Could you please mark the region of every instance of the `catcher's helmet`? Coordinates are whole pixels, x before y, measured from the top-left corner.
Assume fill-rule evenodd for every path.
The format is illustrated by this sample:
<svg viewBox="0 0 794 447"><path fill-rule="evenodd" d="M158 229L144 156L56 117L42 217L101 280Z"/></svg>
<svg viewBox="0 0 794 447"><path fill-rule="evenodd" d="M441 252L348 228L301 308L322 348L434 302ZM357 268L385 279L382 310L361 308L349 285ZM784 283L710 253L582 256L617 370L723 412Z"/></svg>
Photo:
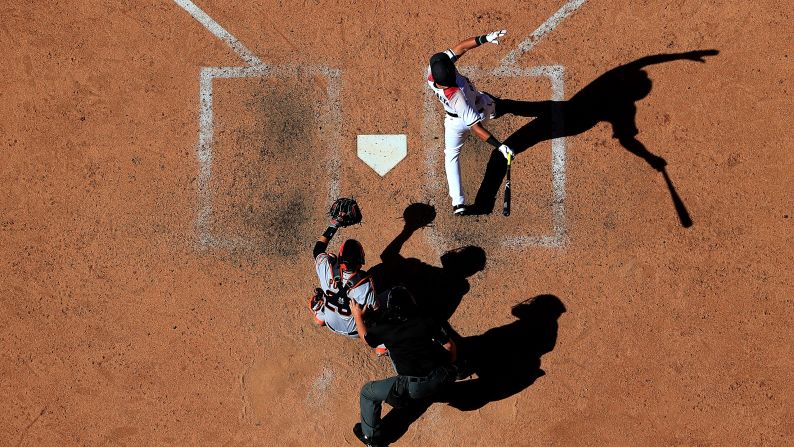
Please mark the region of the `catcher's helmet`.
<svg viewBox="0 0 794 447"><path fill-rule="evenodd" d="M339 262L348 270L358 270L361 266L365 264L365 255L363 247L356 239L347 239L341 246L339 250Z"/></svg>
<svg viewBox="0 0 794 447"><path fill-rule="evenodd" d="M431 72L434 82L438 85L446 87L452 87L456 86L456 71L454 63L446 53L436 53L431 57L430 62Z"/></svg>

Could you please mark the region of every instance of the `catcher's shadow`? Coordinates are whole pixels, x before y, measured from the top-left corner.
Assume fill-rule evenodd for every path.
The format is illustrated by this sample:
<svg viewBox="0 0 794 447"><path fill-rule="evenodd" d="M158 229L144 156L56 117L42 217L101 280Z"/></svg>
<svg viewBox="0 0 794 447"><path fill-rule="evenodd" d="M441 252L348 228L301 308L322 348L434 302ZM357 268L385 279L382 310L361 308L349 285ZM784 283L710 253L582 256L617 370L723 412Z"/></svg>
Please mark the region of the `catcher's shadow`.
<svg viewBox="0 0 794 447"><path fill-rule="evenodd" d="M603 122L609 123L613 130L613 136L624 149L643 159L657 171L663 172L667 163L663 158L649 151L637 137L639 131L636 125L636 102L646 97L652 89L652 82L644 68L650 65L680 60L705 62L705 57L718 54L718 50L702 50L683 53L654 55L645 57L612 69L600 76L571 97L569 101L543 101L537 102L497 99L497 114L511 113L515 115L535 118L509 136L504 142L518 154L541 142L556 138L578 135ZM506 171L504 157L496 150L491 155L473 207L473 214L490 214L493 210L498 192ZM668 178L666 179L683 227L691 226L691 219Z"/></svg>
<svg viewBox="0 0 794 447"><path fill-rule="evenodd" d="M471 288L467 278L484 269L486 262L486 253L481 247L467 246L446 252L440 257L441 267L434 266L415 258L406 258L400 253L404 245L416 231L431 224L436 214L434 206L421 203L413 203L406 208L403 214L405 224L403 229L380 255L381 263L369 269L377 289L385 292L397 285L403 285L412 293L422 311L431 315L439 321L446 322L454 313L463 298Z"/></svg>

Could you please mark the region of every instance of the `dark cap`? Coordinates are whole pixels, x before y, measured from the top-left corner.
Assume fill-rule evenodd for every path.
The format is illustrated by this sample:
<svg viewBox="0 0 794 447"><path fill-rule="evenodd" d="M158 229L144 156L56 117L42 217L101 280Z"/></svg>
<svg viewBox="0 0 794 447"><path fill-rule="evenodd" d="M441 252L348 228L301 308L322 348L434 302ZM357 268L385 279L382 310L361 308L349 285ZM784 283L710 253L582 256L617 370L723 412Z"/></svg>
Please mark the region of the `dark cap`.
<svg viewBox="0 0 794 447"><path fill-rule="evenodd" d="M397 285L388 292L385 305L386 311L386 315L393 320L404 320L415 314L417 305L413 295L403 285Z"/></svg>
<svg viewBox="0 0 794 447"><path fill-rule="evenodd" d="M456 84L456 70L453 62L447 54L441 52L433 55L430 60L431 73L434 81L436 84L447 87L454 87Z"/></svg>

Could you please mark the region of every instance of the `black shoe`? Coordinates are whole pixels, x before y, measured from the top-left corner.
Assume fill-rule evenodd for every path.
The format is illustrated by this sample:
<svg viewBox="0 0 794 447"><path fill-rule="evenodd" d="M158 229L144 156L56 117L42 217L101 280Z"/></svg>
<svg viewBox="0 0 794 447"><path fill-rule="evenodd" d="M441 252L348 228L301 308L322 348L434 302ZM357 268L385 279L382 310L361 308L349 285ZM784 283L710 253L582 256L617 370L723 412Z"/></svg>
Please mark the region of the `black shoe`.
<svg viewBox="0 0 794 447"><path fill-rule="evenodd" d="M453 214L456 216L464 216L468 214L468 210L467 206L463 204L458 204L460 205L454 205L453 208Z"/></svg>
<svg viewBox="0 0 794 447"><path fill-rule="evenodd" d="M362 430L361 423L356 423L353 428L353 432L358 439L368 447L386 447L386 444L377 441L364 435Z"/></svg>

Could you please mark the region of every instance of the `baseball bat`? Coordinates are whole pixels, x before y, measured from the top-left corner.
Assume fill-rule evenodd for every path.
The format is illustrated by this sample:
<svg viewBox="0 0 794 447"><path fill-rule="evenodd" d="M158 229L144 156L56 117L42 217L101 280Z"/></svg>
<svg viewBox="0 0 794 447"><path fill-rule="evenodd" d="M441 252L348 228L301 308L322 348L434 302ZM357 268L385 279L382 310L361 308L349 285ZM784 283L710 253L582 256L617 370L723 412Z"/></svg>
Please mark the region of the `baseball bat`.
<svg viewBox="0 0 794 447"><path fill-rule="evenodd" d="M661 172L666 182L672 198L678 217L682 227L687 228L691 227L693 224L691 217L682 200L675 189L673 184L665 168Z"/></svg>
<svg viewBox="0 0 794 447"><path fill-rule="evenodd" d="M508 155L507 160L507 166L505 187L504 191L503 212L503 216L509 216L511 209L511 169L512 155Z"/></svg>

